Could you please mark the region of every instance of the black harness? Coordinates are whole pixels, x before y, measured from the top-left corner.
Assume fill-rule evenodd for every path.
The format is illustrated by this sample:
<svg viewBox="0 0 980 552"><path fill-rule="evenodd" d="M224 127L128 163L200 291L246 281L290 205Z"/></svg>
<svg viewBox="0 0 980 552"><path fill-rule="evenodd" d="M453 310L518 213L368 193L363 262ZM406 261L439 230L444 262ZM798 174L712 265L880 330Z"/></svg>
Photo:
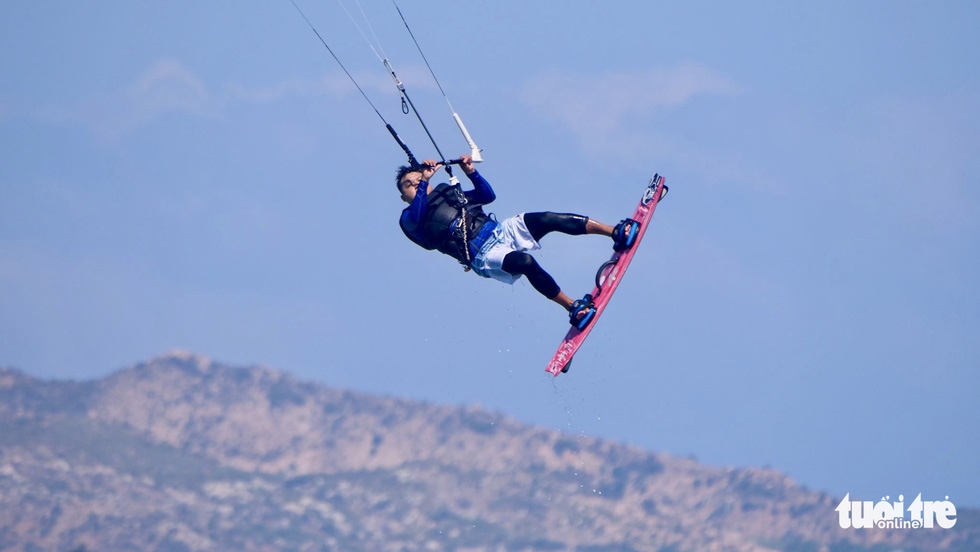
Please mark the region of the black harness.
<svg viewBox="0 0 980 552"><path fill-rule="evenodd" d="M467 244L477 237L484 226L491 218L483 210L481 205L469 205L465 196L459 187L441 183L428 196L428 204L426 214L420 225L422 241L420 245L426 249L439 251L456 259L462 264L468 266L472 260L472 254L468 249Z"/></svg>

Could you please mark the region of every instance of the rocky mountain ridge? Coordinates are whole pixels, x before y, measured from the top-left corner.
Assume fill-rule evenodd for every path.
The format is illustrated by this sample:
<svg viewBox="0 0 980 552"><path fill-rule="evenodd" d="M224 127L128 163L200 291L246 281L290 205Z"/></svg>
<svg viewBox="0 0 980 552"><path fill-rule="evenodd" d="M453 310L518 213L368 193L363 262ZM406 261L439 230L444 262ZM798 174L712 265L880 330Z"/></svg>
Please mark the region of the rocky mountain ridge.
<svg viewBox="0 0 980 552"><path fill-rule="evenodd" d="M435 405L345 391L299 381L271 369L230 367L190 353L176 352L89 382L43 382L11 370L0 370L0 550L400 550L735 551L980 550L977 511L963 511L953 530L844 530L837 525L837 498L806 490L774 470L718 468L621 444L534 427L480 408Z"/></svg>

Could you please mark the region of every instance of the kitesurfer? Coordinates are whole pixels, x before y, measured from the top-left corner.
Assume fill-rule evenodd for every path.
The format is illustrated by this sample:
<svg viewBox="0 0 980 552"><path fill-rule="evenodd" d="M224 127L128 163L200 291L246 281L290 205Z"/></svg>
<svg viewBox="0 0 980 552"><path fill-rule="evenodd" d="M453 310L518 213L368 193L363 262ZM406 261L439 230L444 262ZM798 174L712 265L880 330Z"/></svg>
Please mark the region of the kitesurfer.
<svg viewBox="0 0 980 552"><path fill-rule="evenodd" d="M437 250L458 260L467 270L471 269L481 276L511 284L524 275L537 291L567 310L573 326L584 329L595 315L595 307L589 298L573 301L527 251L539 250L541 238L553 231L571 235L595 234L612 237L616 251L629 249L634 243L639 227L636 221L625 219L614 227L581 215L546 212L523 213L498 222L483 211L482 206L497 199L489 183L475 169L470 155L462 155L459 164L474 186L473 190L463 192L460 187L447 184L431 185L429 181L442 164L429 159L420 166L400 166L397 172L396 182L403 201L410 205L401 212L400 226L410 240L428 250Z"/></svg>

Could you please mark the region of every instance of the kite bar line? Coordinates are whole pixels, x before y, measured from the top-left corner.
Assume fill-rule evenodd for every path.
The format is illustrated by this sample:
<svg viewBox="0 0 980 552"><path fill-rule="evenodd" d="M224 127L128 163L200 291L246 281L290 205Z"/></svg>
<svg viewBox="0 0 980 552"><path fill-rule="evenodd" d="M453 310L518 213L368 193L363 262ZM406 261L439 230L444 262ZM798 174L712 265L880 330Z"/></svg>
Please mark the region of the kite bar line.
<svg viewBox="0 0 980 552"><path fill-rule="evenodd" d="M450 165L463 163L461 158L447 160L408 94L404 85L397 76L358 0L355 1L378 47L368 38L342 0L337 0L374 53L383 64L394 82L401 95L402 111L407 114L410 110L415 113L416 117L439 156L441 163L450 177L450 184L456 184L459 180L453 175ZM290 2L344 72L383 123L388 131L407 156L411 166L416 167L421 166L409 148L378 109L299 6L295 0L290 0ZM472 152L471 157L474 162L482 161L481 150L477 147L462 121L451 105L448 97L439 82L400 10L395 3L396 9L416 45L432 76L447 102L454 118Z"/></svg>
<svg viewBox="0 0 980 552"><path fill-rule="evenodd" d="M342 0L337 0L341 7L345 12L352 23L367 43L380 62L384 60L387 56L376 34L359 1L355 0L362 17L371 33L374 38L374 42L371 41L361 28ZM380 50L380 54L377 52Z"/></svg>
<svg viewBox="0 0 980 552"><path fill-rule="evenodd" d="M367 43L378 59L382 62L395 84L401 95L402 109L403 113L414 112L418 121L435 149L440 159L444 164L452 182L455 180L448 163L445 162L445 157L409 95L403 83L397 76L386 54L384 49L362 7L359 0L355 0L358 9L373 38L373 42L363 30L342 0L337 0L352 23ZM393 133L401 148L406 149L405 144ZM410 160L414 158L410 155ZM413 161L413 165L418 163ZM391 129L389 124L389 133Z"/></svg>
<svg viewBox="0 0 980 552"><path fill-rule="evenodd" d="M359 0L354 1L371 34L373 41L368 37L342 0L337 0L352 23L367 43L377 58L384 65L394 82L402 97L403 113L408 114L409 109L414 112L419 122L442 161L446 160L424 121L408 94L404 85L397 76L386 54L384 49L362 7Z"/></svg>
<svg viewBox="0 0 980 552"><path fill-rule="evenodd" d="M320 41L342 69L364 98L383 122L387 125L387 122L373 103L351 74L323 38L305 14L299 7L294 0L289 0Z"/></svg>
<svg viewBox="0 0 980 552"><path fill-rule="evenodd" d="M420 164L415 157L409 148L399 136L391 125L387 123L385 123L386 128L407 156L410 164L410 166L416 166L420 165Z"/></svg>
<svg viewBox="0 0 980 552"><path fill-rule="evenodd" d="M386 128L407 156L411 166L418 166L419 163L409 148L399 136L393 127L387 121L334 52L326 42L306 15L294 0L290 0L291 3L320 41L327 50L342 69L363 97L381 120L385 124Z"/></svg>
<svg viewBox="0 0 980 552"><path fill-rule="evenodd" d="M481 148L478 148L450 101L448 96L434 72L402 12L396 2L392 0L394 6L417 48L430 73L447 103L454 119L458 126L471 150L471 156L474 162L482 162Z"/></svg>
<svg viewBox="0 0 980 552"><path fill-rule="evenodd" d="M405 100L415 114L417 119L431 142L443 163L445 164L445 158L420 114L415 107L403 84L395 73L388 59L384 58L383 63L389 72L402 96L404 104ZM451 176L451 171L447 166L447 171Z"/></svg>
<svg viewBox="0 0 980 552"><path fill-rule="evenodd" d="M467 143L471 150L472 161L476 163L483 161L480 148L478 148L458 114L454 112L453 117L462 133Z"/></svg>

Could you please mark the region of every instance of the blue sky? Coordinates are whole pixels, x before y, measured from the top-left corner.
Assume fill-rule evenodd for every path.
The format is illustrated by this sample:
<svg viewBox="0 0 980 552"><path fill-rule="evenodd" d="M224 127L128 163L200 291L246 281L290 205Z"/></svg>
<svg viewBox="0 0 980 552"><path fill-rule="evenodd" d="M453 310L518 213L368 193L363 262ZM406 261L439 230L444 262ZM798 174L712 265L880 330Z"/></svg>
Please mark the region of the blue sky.
<svg viewBox="0 0 980 552"><path fill-rule="evenodd" d="M523 282L511 287L463 273L452 260L414 247L398 230L394 169L404 158L381 124L287 0L267 2L171 2L163 6L120 2L21 4L6 7L0 46L0 362L43 378L94 378L179 347L234 364L262 364L333 386L454 404L475 404L571 433L594 434L723 466L772 466L811 488L867 501L901 493L980 507L980 375L980 281L979 99L980 8L973 2L670 3L405 1L401 6L456 108L485 153L481 170L499 195L492 209L502 217L533 210L571 211L612 222L630 213L650 175L661 172L671 188L626 279L568 375L554 380L542 371L566 329L563 313ZM298 2L374 101L421 158L435 156L413 118L404 116L391 80L336 2ZM447 156L467 149L390 2L366 0L362 4L389 57ZM549 236L537 257L571 296L584 294L610 248L598 237Z"/></svg>

